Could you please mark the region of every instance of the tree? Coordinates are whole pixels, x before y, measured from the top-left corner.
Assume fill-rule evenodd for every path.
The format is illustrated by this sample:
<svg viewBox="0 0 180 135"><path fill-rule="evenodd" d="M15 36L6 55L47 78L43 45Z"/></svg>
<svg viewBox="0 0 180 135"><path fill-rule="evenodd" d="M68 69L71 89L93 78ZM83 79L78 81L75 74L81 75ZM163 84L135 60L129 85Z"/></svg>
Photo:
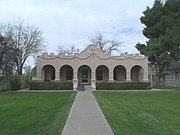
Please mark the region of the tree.
<svg viewBox="0 0 180 135"><path fill-rule="evenodd" d="M143 31L143 34L148 40L145 45L140 43L136 44L136 48L140 51L141 54L145 54L148 57L151 64L155 65L157 69L158 82L156 83L160 83L160 79L164 77L163 71L171 62L179 59L180 57L180 1L178 0L166 0L165 2L161 0L156 0L152 8L147 7L147 8L143 13L144 15L140 18L141 22L141 23L145 25L145 27Z"/></svg>
<svg viewBox="0 0 180 135"><path fill-rule="evenodd" d="M30 65L27 66L27 64L24 69L24 71L25 75L26 75L30 76L31 74L32 69Z"/></svg>
<svg viewBox="0 0 180 135"><path fill-rule="evenodd" d="M3 22L0 26L0 34L6 36L4 37L9 37L8 42L14 41L13 42L14 48L16 49L18 53L17 52L15 56L14 54L14 61L16 65L18 75L22 75L22 73L23 67L25 62L29 56L34 55L41 51L44 47L43 42L44 39L43 38L42 33L37 27L33 26L25 25L23 21L20 20L14 23L10 23L4 24Z"/></svg>
<svg viewBox="0 0 180 135"><path fill-rule="evenodd" d="M60 54L67 55L73 55L77 53L79 53L80 50L73 45L68 48L64 48L64 47L60 45L60 47L59 45L57 50Z"/></svg>
<svg viewBox="0 0 180 135"><path fill-rule="evenodd" d="M37 71L37 66L34 66L31 71L31 75L32 77L36 77Z"/></svg>
<svg viewBox="0 0 180 135"><path fill-rule="evenodd" d="M120 51L120 48L123 42L122 43L119 39L115 38L111 38L111 39L106 37L106 36L102 34L104 33L97 32L94 36L89 39L90 41L90 42L94 44L104 52L111 54L115 51L118 52Z"/></svg>
<svg viewBox="0 0 180 135"><path fill-rule="evenodd" d="M3 37L1 34L0 37L0 69L2 72L2 73L5 77L5 86L7 90L11 90L10 89L11 76L15 67L15 62L13 60L15 52L16 53L17 53L16 49L14 47L13 42L9 42L8 37Z"/></svg>

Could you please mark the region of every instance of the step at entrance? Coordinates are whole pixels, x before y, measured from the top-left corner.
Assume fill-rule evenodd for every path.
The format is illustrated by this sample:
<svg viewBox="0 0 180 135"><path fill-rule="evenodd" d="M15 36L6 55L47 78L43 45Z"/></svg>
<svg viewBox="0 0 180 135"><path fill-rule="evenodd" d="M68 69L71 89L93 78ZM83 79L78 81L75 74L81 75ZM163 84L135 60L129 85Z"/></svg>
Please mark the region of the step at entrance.
<svg viewBox="0 0 180 135"><path fill-rule="evenodd" d="M78 87L78 91L85 91L85 87L84 84L79 84Z"/></svg>
<svg viewBox="0 0 180 135"><path fill-rule="evenodd" d="M78 87L78 91L91 91L92 89L91 85L79 84Z"/></svg>
<svg viewBox="0 0 180 135"><path fill-rule="evenodd" d="M85 90L88 91L92 91L92 89L91 85L85 85Z"/></svg>

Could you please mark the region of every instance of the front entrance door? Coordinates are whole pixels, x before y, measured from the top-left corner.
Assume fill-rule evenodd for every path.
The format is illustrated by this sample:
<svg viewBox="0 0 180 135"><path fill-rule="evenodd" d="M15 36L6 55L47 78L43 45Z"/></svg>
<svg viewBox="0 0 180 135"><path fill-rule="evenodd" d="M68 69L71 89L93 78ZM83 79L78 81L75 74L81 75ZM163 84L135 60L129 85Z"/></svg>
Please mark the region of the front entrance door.
<svg viewBox="0 0 180 135"><path fill-rule="evenodd" d="M81 82L87 84L89 83L89 72L88 71L90 70L86 69L82 69L82 78Z"/></svg>

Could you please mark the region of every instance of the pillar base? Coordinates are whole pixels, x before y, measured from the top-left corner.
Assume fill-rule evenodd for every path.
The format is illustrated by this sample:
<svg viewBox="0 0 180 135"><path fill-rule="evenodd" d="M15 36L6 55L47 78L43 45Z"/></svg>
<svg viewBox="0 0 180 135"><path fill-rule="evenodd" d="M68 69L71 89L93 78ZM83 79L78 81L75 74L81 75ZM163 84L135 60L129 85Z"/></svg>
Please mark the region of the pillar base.
<svg viewBox="0 0 180 135"><path fill-rule="evenodd" d="M142 80L142 82L149 82L149 80L144 80L146 79Z"/></svg>
<svg viewBox="0 0 180 135"><path fill-rule="evenodd" d="M58 79L54 79L56 80L53 80L53 82L60 82L62 80Z"/></svg>
<svg viewBox="0 0 180 135"><path fill-rule="evenodd" d="M42 80L39 79L34 81L38 82L44 82L44 80L43 80Z"/></svg>
<svg viewBox="0 0 180 135"><path fill-rule="evenodd" d="M73 82L73 90L76 91L77 91L78 84L78 80L76 79L74 79Z"/></svg>
<svg viewBox="0 0 180 135"><path fill-rule="evenodd" d="M93 91L97 90L96 89L96 79L91 79L91 86Z"/></svg>
<svg viewBox="0 0 180 135"><path fill-rule="evenodd" d="M112 83L113 82L115 81L113 80L108 80L108 82Z"/></svg>
<svg viewBox="0 0 180 135"><path fill-rule="evenodd" d="M125 82L132 82L131 78L130 80L125 80Z"/></svg>

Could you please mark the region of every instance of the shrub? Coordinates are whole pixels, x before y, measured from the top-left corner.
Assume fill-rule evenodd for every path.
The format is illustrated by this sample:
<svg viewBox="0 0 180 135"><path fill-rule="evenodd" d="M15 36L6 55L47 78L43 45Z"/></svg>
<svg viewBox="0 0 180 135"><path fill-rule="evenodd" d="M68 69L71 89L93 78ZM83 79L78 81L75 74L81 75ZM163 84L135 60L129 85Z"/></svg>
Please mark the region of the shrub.
<svg viewBox="0 0 180 135"><path fill-rule="evenodd" d="M150 83L148 82L100 82L96 83L96 89L99 90L145 90L150 89Z"/></svg>
<svg viewBox="0 0 180 135"><path fill-rule="evenodd" d="M73 85L72 82L38 82L33 81L29 82L29 84L30 90L71 90L73 89Z"/></svg>
<svg viewBox="0 0 180 135"><path fill-rule="evenodd" d="M0 92L5 90L5 82L1 81L0 82Z"/></svg>
<svg viewBox="0 0 180 135"><path fill-rule="evenodd" d="M0 82L5 80L5 77L0 74Z"/></svg>
<svg viewBox="0 0 180 135"><path fill-rule="evenodd" d="M27 76L23 76L22 78L22 82L21 89L24 89L29 87L29 81L30 79L29 78L31 77Z"/></svg>
<svg viewBox="0 0 180 135"><path fill-rule="evenodd" d="M17 90L21 89L21 81L19 76L13 76L11 80L10 86L11 84L11 90Z"/></svg>

